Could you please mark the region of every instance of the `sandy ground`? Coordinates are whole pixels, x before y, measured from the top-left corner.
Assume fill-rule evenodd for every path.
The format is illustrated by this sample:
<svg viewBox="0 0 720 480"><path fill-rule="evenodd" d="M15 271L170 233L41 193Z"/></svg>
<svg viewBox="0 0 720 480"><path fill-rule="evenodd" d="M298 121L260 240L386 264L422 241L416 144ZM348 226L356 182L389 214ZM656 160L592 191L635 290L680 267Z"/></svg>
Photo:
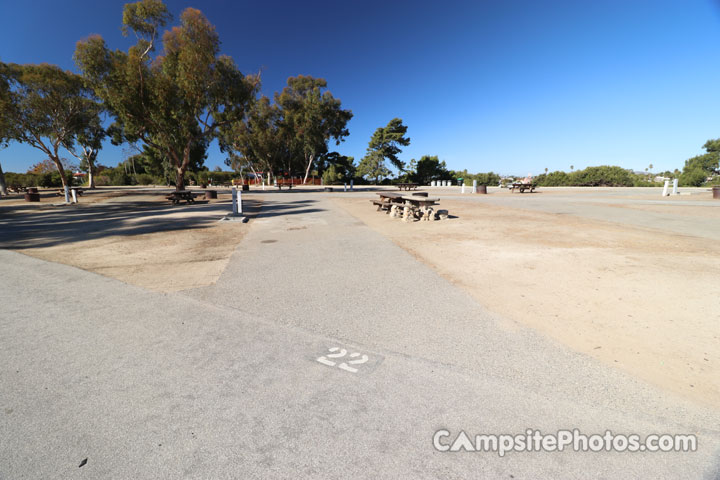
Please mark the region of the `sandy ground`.
<svg viewBox="0 0 720 480"><path fill-rule="evenodd" d="M214 283L225 268L231 254L244 235L244 225L237 222L220 222L214 226L190 230L160 232L133 236L112 236L51 247L16 250L22 253L42 259L74 266L110 277L154 291L169 292L210 285Z"/></svg>
<svg viewBox="0 0 720 480"><path fill-rule="evenodd" d="M563 215L460 200L441 200L442 207L457 217L440 222L417 222L410 225L378 212L364 199L335 199L347 211L436 269L442 275L471 294L484 306L516 322L519 328L530 326L575 349L655 384L707 405L720 406L720 311L717 298L717 273L720 269L720 246L712 240ZM690 214L709 221L718 216L715 209L692 206ZM628 206L683 215L683 210L675 206Z"/></svg>
<svg viewBox="0 0 720 480"><path fill-rule="evenodd" d="M154 291L168 292L200 287L213 284L225 268L230 257L250 226L240 222L218 222L223 215L231 210L229 193L220 193L218 199L190 206L182 205L170 206L161 193L127 189L118 191L96 191L82 197L80 206L35 208L37 204L20 213L25 223L35 221L35 229L28 229L28 247L13 250L41 259L70 265L107 276ZM52 237L53 226L71 222L78 227L77 235L64 235L61 242ZM260 201L246 195L245 204L251 216L259 209ZM140 208L133 214L117 215L118 206L125 204L129 210ZM2 203L12 216L14 203ZM26 231L15 232L15 237L23 236ZM70 215L64 216L63 211L82 218L77 219ZM19 204L26 209L29 204ZM54 215L45 220L44 215Z"/></svg>

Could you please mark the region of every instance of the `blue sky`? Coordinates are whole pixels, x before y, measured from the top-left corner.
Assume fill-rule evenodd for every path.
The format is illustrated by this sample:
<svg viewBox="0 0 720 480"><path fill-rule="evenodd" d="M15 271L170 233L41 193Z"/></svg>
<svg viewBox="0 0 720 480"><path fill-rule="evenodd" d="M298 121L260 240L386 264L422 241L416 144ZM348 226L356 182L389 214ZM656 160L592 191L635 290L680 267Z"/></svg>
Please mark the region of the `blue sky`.
<svg viewBox="0 0 720 480"><path fill-rule="evenodd" d="M412 142L400 156L405 161L425 155L438 155L451 169L521 174L607 164L642 170L652 163L657 171L682 167L684 160L701 152L705 140L720 137L720 2L708 0L648 1L441 1L303 1L168 1L175 19L189 5L200 9L218 29L224 53L231 55L245 73L262 70L263 92L269 96L283 87L287 77L302 74L326 78L332 93L354 112L348 139L336 149L359 160L373 131L395 117L403 118ZM46 0L19 2L0 0L0 61L22 63L50 62L74 70L72 56L76 40L99 32L112 48L127 48L130 42L119 33L124 1ZM26 171L31 164L43 159L42 153L26 146L12 145L0 153L4 171ZM123 148L107 145L98 160L110 166L123 159ZM206 166L223 165L224 156L213 145Z"/></svg>

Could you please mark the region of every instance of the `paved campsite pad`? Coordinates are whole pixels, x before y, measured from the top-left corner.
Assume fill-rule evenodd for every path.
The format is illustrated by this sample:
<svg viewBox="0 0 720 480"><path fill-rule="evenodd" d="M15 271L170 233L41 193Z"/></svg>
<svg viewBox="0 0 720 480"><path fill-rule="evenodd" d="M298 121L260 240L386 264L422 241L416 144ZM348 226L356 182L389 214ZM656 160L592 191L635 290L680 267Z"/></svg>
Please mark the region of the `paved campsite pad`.
<svg viewBox="0 0 720 480"><path fill-rule="evenodd" d="M169 295L152 292L73 268L0 251L7 286L0 294L7 316L0 318L0 382L3 386L0 447L0 477L59 478L156 478L160 477L327 478L698 478L718 471L719 414L656 389L485 311L477 302L385 238L335 206L329 197L298 196L294 193L264 196L264 207L214 285ZM432 449L432 435L438 428L473 433L518 433L534 427L546 432L575 427L589 434L610 430L628 433L698 433L700 450L694 454L519 453L500 458L494 453L443 454ZM316 361L346 348L344 359L354 353L380 360L368 373L354 373ZM383 284L402 285L399 294L387 295Z"/></svg>

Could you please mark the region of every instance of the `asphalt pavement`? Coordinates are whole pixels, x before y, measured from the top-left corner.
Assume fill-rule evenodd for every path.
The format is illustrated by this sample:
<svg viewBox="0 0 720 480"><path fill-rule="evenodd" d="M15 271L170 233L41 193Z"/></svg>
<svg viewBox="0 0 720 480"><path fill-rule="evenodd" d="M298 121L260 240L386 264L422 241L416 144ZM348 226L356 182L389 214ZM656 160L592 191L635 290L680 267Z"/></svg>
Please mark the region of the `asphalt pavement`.
<svg viewBox="0 0 720 480"><path fill-rule="evenodd" d="M720 478L720 412L695 405L616 371L484 310L478 303L416 259L336 206L329 195L299 191L265 193L261 213L248 224L249 230L216 285L174 294L158 294L78 269L0 250L0 433L0 478L517 478ZM524 434L529 428L547 433L576 428L585 434L621 433L630 434L678 433L698 435L697 452L510 452L502 457L492 452L442 452L433 447L434 432L447 429L446 445L462 431L468 434Z"/></svg>

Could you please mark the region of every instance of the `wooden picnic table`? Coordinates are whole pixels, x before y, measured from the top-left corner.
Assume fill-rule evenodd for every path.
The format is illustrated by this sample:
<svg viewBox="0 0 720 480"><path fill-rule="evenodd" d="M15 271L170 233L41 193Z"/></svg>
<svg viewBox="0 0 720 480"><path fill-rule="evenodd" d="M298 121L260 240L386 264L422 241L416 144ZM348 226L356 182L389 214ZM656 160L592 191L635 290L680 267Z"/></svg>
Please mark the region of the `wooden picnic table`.
<svg viewBox="0 0 720 480"><path fill-rule="evenodd" d="M373 204L378 206L378 211L385 211L393 216L400 216L410 222L410 217L428 220L434 220L435 216L433 207L438 204L439 198L432 198L424 196L411 195L404 195L400 193L386 192L381 192L377 193L381 200L372 200Z"/></svg>
<svg viewBox="0 0 720 480"><path fill-rule="evenodd" d="M179 204L181 201L185 201L189 204L195 202L195 198L196 194L188 190L184 190L180 191L174 191L169 194L166 198L172 201L173 205Z"/></svg>
<svg viewBox="0 0 720 480"><path fill-rule="evenodd" d="M386 210L389 212L390 207L394 204L397 205L403 203L402 198L403 194L395 192L378 192L379 200L372 200L373 204L378 206L377 211Z"/></svg>
<svg viewBox="0 0 720 480"><path fill-rule="evenodd" d="M537 186L537 184L531 183L512 183L511 186L511 192L514 192L516 188L517 189L518 189L520 193L524 193L525 190L529 190L531 194Z"/></svg>
<svg viewBox="0 0 720 480"><path fill-rule="evenodd" d="M406 203L410 203L411 205L423 207L431 206L435 205L439 202L439 198L424 197L418 196L402 196L401 199Z"/></svg>
<svg viewBox="0 0 720 480"><path fill-rule="evenodd" d="M413 190L418 188L419 184L415 183L398 183L400 184L396 184L401 191L404 189L409 191L409 190L413 189Z"/></svg>

